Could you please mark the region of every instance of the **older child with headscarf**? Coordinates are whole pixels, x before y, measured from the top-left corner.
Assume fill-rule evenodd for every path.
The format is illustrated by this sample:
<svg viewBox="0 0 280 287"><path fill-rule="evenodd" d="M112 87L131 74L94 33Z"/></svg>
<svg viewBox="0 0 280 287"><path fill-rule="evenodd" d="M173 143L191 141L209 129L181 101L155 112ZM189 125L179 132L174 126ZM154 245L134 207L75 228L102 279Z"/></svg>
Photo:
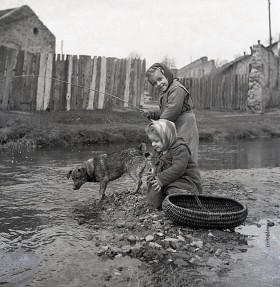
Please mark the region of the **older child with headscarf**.
<svg viewBox="0 0 280 287"><path fill-rule="evenodd" d="M166 119L175 123L176 128L179 136L182 137L187 144L191 152L192 158L197 164L198 156L198 151L199 137L196 123L196 119L189 102L189 93L185 87L176 79L174 79L171 70L166 65L158 63L154 63L147 71L145 75L151 84L160 92L159 105L159 111L148 111L144 113L147 118L156 120L159 119Z"/></svg>
<svg viewBox="0 0 280 287"><path fill-rule="evenodd" d="M182 138L178 137L175 125L173 122L163 119L151 122L146 128L146 132L152 144L152 146L158 155L154 162L154 170L150 172L147 178L148 186L148 196L153 193L150 197L153 202L149 202L156 208L160 208L164 196L174 193L180 193L184 192L196 194L202 193L201 179L199 170L191 155L188 147L186 143Z"/></svg>

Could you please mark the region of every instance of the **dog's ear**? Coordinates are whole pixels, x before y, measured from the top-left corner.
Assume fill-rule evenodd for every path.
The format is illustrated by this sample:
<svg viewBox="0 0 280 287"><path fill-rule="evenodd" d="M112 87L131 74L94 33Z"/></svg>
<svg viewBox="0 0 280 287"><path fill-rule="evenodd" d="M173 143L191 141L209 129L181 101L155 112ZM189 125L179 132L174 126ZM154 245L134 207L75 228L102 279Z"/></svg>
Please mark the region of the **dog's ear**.
<svg viewBox="0 0 280 287"><path fill-rule="evenodd" d="M72 170L70 170L67 174L67 178L69 179L72 173Z"/></svg>

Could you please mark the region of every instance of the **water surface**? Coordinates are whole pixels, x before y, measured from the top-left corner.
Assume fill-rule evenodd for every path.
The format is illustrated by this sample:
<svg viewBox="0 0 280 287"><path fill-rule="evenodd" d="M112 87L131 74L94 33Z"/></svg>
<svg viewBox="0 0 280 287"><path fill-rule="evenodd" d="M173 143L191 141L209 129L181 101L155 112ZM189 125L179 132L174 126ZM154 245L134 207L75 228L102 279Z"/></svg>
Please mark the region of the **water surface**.
<svg viewBox="0 0 280 287"><path fill-rule="evenodd" d="M85 254L90 254L94 247L92 242L86 241L89 231L78 225L71 217L71 210L74 204L82 200L86 200L92 193L91 187L87 185L77 192L73 192L71 182L66 177L68 170L73 168L76 164L100 153L109 152L129 146L124 145L99 145L80 147L57 148L52 150L13 150L0 152L0 283L10 282L20 286L19 282L28 282L35 272L38 265L47 251L46 247L55 241L57 250L62 253L74 246L81 252L85 250ZM244 141L236 140L228 141L224 140L212 142L200 142L199 165L201 169L242 169L280 166L280 139L270 139L248 140ZM258 253L267 258L266 262L271 263L271 258L279 257L279 253L276 253L274 247L279 246L279 234L277 227L273 227L270 234L270 251L259 246L257 241L252 241L253 246L262 251ZM267 272L276 272L276 266L272 265L270 270L267 266ZM247 233L254 235L257 231L248 227ZM262 228L258 230L264 236L268 230ZM247 259L253 261L254 248ZM261 258L255 258L257 263L261 264ZM31 286L38 286L36 282Z"/></svg>

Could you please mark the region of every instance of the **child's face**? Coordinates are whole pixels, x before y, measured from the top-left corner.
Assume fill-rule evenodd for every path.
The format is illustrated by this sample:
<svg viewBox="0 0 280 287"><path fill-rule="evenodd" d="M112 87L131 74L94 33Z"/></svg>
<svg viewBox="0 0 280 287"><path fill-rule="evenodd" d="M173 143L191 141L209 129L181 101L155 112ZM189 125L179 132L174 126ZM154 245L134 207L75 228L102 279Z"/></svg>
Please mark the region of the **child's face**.
<svg viewBox="0 0 280 287"><path fill-rule="evenodd" d="M153 134L148 134L148 136L152 144L152 145L157 152L162 152L163 150L163 144L160 138L157 136Z"/></svg>
<svg viewBox="0 0 280 287"><path fill-rule="evenodd" d="M160 70L155 70L155 72L154 73L150 75L149 80L155 88L161 92L165 92L167 90L168 86L168 81L166 77L164 76Z"/></svg>

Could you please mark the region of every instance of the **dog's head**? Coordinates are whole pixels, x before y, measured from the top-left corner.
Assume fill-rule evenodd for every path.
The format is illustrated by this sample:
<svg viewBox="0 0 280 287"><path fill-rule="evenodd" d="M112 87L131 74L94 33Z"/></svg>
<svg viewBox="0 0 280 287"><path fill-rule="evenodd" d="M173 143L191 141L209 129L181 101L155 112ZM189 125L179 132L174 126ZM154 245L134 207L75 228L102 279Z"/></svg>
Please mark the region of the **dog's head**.
<svg viewBox="0 0 280 287"><path fill-rule="evenodd" d="M87 182L87 170L85 166L81 165L80 165L75 168L76 169L71 170L68 172L67 177L69 180L70 176L71 176L74 183L73 189L76 190L80 189L80 188L83 184Z"/></svg>

